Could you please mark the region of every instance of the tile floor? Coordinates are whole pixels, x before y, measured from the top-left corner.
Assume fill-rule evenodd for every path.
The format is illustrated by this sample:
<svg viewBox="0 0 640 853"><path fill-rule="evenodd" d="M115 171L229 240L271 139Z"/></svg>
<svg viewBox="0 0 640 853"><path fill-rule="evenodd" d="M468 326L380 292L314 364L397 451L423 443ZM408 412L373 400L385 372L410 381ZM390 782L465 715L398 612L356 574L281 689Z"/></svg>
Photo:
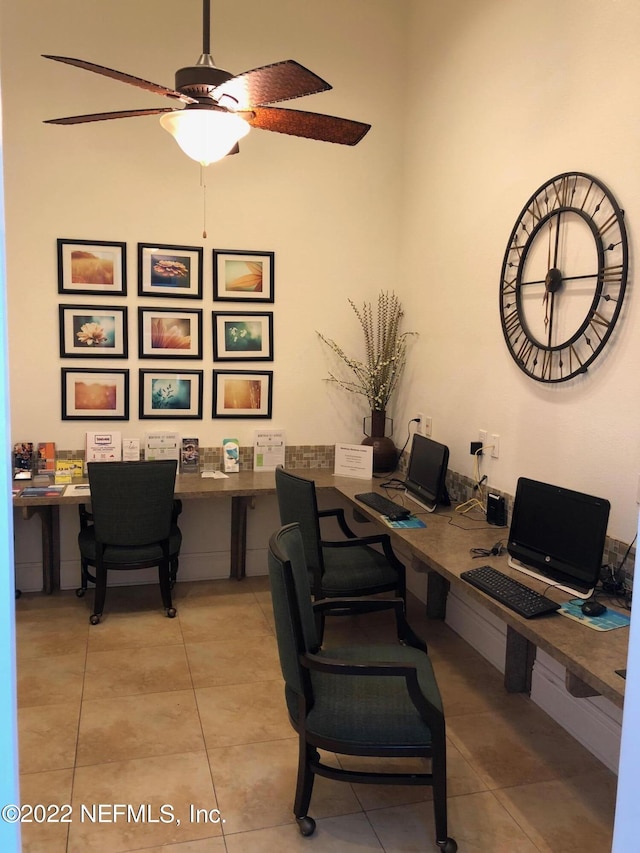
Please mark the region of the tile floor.
<svg viewBox="0 0 640 853"><path fill-rule="evenodd" d="M157 586L109 589L104 620L96 627L88 623L92 595L80 600L70 591L51 596L25 595L16 602L21 793L23 803L69 805L64 814L71 822L24 824L23 853L124 853L130 851L181 853L288 853L292 851L388 851L435 851L430 789L353 785L317 779L310 813L317 819L317 834L306 840L299 835L291 811L295 780L297 742L286 716L266 577L178 584L173 594L179 616L170 621L159 608ZM410 622L427 639L444 700L449 740L449 825L462 853L586 853L610 850L617 778L524 696L505 694L500 674L443 624L426 622L420 602L410 600ZM389 630L388 614L328 620L327 642L377 640ZM129 819L114 809L114 803L133 806Z"/></svg>

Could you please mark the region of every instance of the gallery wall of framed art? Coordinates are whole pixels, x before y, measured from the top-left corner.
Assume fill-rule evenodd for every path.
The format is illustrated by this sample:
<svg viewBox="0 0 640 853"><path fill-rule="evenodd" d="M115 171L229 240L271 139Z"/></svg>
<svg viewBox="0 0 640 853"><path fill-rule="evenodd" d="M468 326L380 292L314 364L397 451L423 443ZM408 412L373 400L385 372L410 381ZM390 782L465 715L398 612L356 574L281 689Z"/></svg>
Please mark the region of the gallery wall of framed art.
<svg viewBox="0 0 640 853"><path fill-rule="evenodd" d="M59 238L57 242L58 290L61 300L58 305L61 416L63 420L128 420L136 399L139 419L272 418L274 370L251 370L251 362L274 362L274 311L253 310L247 303L275 303L275 252L232 249L212 249L210 274L206 276L204 247L140 242L136 245L137 293L127 293L127 243L115 241ZM94 366L105 359L120 361L123 365L109 369ZM131 353L142 363L136 371L130 368ZM63 366L67 359L74 359L74 367Z"/></svg>

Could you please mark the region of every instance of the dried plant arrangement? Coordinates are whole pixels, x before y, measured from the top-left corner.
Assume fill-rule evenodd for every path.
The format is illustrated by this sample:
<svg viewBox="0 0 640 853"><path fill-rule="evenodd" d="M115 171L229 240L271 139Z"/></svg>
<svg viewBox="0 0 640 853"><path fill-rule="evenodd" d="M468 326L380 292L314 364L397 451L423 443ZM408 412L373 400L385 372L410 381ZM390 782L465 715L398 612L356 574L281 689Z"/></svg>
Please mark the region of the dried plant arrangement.
<svg viewBox="0 0 640 853"><path fill-rule="evenodd" d="M347 391L365 396L372 411L385 411L406 363L407 338L418 333L401 331L401 322L404 315L400 301L394 293L380 291L375 312L372 303L364 302L360 309L350 298L348 301L358 320L364 334L365 354L364 361L351 357L333 340L318 332L319 337L339 358L352 374L352 378L343 378L330 372L327 381L335 382Z"/></svg>

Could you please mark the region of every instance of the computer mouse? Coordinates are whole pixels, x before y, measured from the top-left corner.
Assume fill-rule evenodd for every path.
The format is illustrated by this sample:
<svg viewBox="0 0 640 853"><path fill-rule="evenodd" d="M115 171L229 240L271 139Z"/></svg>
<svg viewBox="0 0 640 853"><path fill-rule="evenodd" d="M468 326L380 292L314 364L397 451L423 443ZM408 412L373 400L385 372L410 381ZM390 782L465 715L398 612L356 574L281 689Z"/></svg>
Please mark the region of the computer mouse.
<svg viewBox="0 0 640 853"><path fill-rule="evenodd" d="M390 521L402 521L408 519L411 515L410 510L398 510L398 511L390 513L388 517Z"/></svg>
<svg viewBox="0 0 640 853"><path fill-rule="evenodd" d="M582 613L587 616L596 617L605 613L607 609L603 604L598 601L593 599L589 599L584 602L581 607Z"/></svg>

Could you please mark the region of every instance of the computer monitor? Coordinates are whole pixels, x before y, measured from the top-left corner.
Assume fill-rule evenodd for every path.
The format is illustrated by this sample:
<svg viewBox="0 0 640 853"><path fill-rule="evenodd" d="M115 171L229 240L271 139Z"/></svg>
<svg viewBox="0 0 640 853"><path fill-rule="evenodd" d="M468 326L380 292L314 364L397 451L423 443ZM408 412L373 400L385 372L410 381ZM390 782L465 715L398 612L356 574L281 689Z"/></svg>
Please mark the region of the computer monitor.
<svg viewBox="0 0 640 853"><path fill-rule="evenodd" d="M450 502L445 483L449 454L448 447L416 433L413 438L406 478L404 483L408 496L429 512L433 512L439 503L448 506Z"/></svg>
<svg viewBox="0 0 640 853"><path fill-rule="evenodd" d="M525 478L519 478L517 486L508 541L509 565L581 598L587 598L592 594L600 574L610 507L608 500Z"/></svg>

